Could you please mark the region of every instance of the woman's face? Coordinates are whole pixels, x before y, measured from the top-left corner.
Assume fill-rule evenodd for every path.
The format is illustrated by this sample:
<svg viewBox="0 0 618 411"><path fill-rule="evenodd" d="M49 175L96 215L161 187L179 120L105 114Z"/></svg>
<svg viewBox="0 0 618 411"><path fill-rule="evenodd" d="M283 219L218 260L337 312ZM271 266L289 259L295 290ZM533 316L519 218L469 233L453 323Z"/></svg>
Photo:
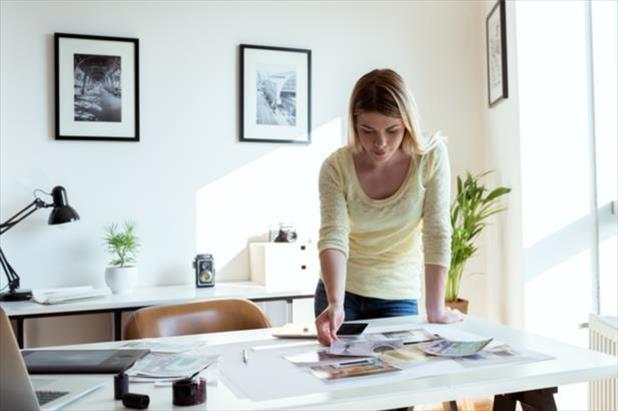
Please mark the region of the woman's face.
<svg viewBox="0 0 618 411"><path fill-rule="evenodd" d="M381 164L388 162L399 149L403 140L405 133L405 126L400 118L391 117L375 112L366 112L358 115L356 123L356 131L361 145L369 157L374 163Z"/></svg>

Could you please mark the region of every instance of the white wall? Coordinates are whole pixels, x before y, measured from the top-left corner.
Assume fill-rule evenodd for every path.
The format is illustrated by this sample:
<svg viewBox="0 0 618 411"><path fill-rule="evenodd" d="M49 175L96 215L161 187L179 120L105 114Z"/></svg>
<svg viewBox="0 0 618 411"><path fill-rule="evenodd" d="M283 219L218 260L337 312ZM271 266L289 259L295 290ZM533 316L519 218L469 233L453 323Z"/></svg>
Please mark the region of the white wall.
<svg viewBox="0 0 618 411"><path fill-rule="evenodd" d="M281 3L237 2L197 3L137 2L115 3L31 2L2 2L1 29L0 210L3 221L30 201L34 187L48 190L58 183L66 186L71 203L81 215L81 221L61 229L46 226L47 212L40 211L2 237L2 248L22 278L24 288L90 284L103 287L103 271L107 261L102 241L102 227L112 221L137 220L143 245L139 259L140 285L192 284L191 260L197 251L213 251L220 272L217 280L248 279L247 239L264 233L270 223L291 219L310 236L317 228L317 173L321 160L343 141L347 98L356 78L375 67L390 67L400 72L414 91L427 131L442 129L449 138L453 175L484 169L482 108L484 84L482 53L484 49L479 5L471 2ZM54 141L53 134L53 32L135 37L140 39L141 143ZM313 52L313 143L307 147L237 142L238 70L238 45L242 43L308 48ZM46 338L50 331L88 323L83 339L109 338L109 318L102 315L95 321L49 319L28 322L29 344L62 343L63 337ZM472 313L485 314L484 287L464 286L464 297L472 298ZM471 271L484 271L484 255L471 264Z"/></svg>
<svg viewBox="0 0 618 411"><path fill-rule="evenodd" d="M513 190L503 199L508 211L494 217L493 224L488 226L484 237L487 254L487 313L491 318L514 326L523 327L522 234L522 199L519 112L519 95L518 64L516 34L515 2L506 2L507 55L509 94L508 98L489 108L486 82L483 88L482 102L486 141L485 149L487 169L496 170L486 181L493 186L507 186ZM484 2L482 8L480 24L485 25L485 20L495 2ZM483 52L483 79L487 78L486 52ZM485 45L485 31L481 35Z"/></svg>

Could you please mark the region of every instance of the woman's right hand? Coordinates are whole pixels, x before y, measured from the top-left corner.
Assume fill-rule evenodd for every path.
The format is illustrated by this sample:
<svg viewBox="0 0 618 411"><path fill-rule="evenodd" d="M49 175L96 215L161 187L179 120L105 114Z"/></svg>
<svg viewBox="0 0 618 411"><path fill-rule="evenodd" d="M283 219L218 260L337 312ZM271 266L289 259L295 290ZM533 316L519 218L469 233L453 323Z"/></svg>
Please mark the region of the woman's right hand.
<svg viewBox="0 0 618 411"><path fill-rule="evenodd" d="M337 340L337 331L343 322L345 317L344 308L342 304L329 304L327 308L316 318L315 322L318 339L324 345L330 346L333 341Z"/></svg>

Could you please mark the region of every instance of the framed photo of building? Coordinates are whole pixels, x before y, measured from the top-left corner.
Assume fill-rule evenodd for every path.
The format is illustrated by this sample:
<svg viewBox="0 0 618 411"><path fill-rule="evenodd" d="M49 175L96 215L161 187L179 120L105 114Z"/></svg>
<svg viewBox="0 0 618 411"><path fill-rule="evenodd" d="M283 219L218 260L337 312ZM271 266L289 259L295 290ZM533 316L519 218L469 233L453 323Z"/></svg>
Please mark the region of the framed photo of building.
<svg viewBox="0 0 618 411"><path fill-rule="evenodd" d="M240 49L240 142L268 142L309 144L311 140L311 50L241 44Z"/></svg>
<svg viewBox="0 0 618 411"><path fill-rule="evenodd" d="M506 23L505 0L498 0L498 1L487 16L486 23L487 61L488 69L488 98L490 107L494 106L498 101L508 98L507 48L506 33Z"/></svg>
<svg viewBox="0 0 618 411"><path fill-rule="evenodd" d="M55 138L59 140L78 140L139 141L139 41L135 38L110 37L56 33L54 37L55 49Z"/></svg>

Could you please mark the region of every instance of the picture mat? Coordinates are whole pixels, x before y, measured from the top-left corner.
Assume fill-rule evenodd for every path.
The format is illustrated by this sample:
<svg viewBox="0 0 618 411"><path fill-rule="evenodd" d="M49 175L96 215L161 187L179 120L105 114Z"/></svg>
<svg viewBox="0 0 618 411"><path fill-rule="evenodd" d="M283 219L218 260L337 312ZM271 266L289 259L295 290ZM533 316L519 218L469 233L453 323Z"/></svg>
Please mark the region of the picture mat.
<svg viewBox="0 0 618 411"><path fill-rule="evenodd" d="M489 98L492 103L501 97L503 92L503 77L502 72L505 68L502 65L502 53L507 51L502 50L501 31L501 23L500 6L498 6L488 20L487 25L488 44L489 74ZM500 51L500 53L493 53L494 48ZM497 33L496 37L492 36Z"/></svg>
<svg viewBox="0 0 618 411"><path fill-rule="evenodd" d="M59 134L63 136L88 137L109 137L130 138L136 135L135 114L135 43L131 42L68 38L60 37L58 47L58 72L59 90ZM74 54L82 54L116 56L121 58L121 83L122 88L121 99L121 116L122 122L87 122L74 120Z"/></svg>
<svg viewBox="0 0 618 411"><path fill-rule="evenodd" d="M307 105L308 99L308 80L308 55L303 52L298 52L271 50L244 48L244 99L243 103L244 117L243 121L244 139L281 140L290 140L304 142L308 141L308 109ZM274 125L257 125L257 100L254 96L257 92L257 77L258 65L272 65L293 66L296 72L296 126Z"/></svg>

